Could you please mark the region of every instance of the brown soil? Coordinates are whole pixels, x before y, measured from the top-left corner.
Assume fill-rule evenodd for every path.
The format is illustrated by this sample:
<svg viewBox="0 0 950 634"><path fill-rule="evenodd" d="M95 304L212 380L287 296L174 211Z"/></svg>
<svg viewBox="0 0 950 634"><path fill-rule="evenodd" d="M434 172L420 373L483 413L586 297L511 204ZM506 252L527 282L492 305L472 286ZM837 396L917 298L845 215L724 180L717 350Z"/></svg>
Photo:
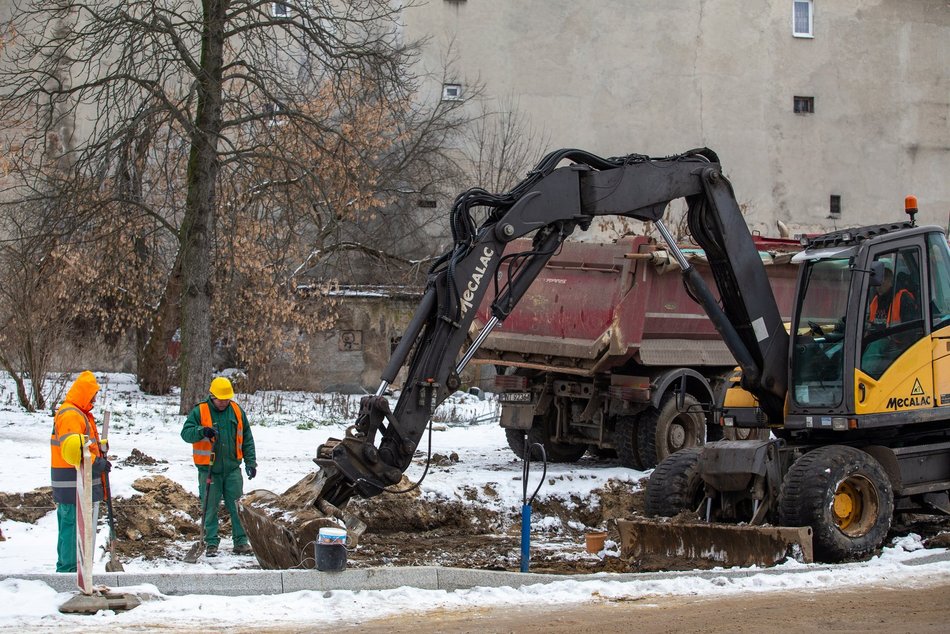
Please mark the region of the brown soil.
<svg viewBox="0 0 950 634"><path fill-rule="evenodd" d="M347 508L369 525L357 548L348 552L349 567L434 565L497 570L518 570L520 566L520 510L499 506L497 492L490 486L461 488L462 499L436 499L420 497L418 489L407 494L384 494L369 500L354 499ZM589 527L607 527L608 539L619 545L620 537L612 520L642 515L644 496L642 491L630 492L628 483L612 481L584 496L574 495L568 500L542 496L533 504L533 518L556 517L561 521L558 530L532 530L530 568L533 572L572 573L633 571L639 569L618 557L619 546L609 549L604 557L585 553L583 536ZM114 501L118 537L116 545L120 559L180 559L199 535L198 517L200 512L197 496L160 474L137 479L132 486L138 492L129 498L117 497ZM28 493L0 495L0 518L33 523L53 509L49 486ZM895 520L894 535L915 532L923 536L931 547L950 546L950 520L945 517L903 515ZM220 515L222 536L230 535L230 520L222 507ZM157 462L138 451L128 458L138 464L153 464ZM683 562L669 561L668 569L680 569ZM447 464L455 464L451 456L444 459ZM400 488L408 488L405 479Z"/></svg>

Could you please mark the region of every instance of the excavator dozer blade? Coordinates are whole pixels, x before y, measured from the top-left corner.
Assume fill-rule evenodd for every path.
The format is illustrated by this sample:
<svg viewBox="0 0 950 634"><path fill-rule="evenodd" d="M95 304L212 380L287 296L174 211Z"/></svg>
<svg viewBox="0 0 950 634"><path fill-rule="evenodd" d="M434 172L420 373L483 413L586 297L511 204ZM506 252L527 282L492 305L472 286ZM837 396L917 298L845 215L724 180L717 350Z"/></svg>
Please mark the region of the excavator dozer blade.
<svg viewBox="0 0 950 634"><path fill-rule="evenodd" d="M347 548L355 547L366 526L359 518L336 507L321 497L329 479L326 470L322 469L305 477L281 495L265 490L255 490L242 497L237 504L238 514L260 565L265 569L313 568L315 564L315 546L320 528L345 526L347 533Z"/></svg>
<svg viewBox="0 0 950 634"><path fill-rule="evenodd" d="M805 563L813 563L812 529L808 527L739 526L722 524L661 522L646 520L617 520L621 541L621 556L638 570L651 571L722 567L773 566L791 555Z"/></svg>

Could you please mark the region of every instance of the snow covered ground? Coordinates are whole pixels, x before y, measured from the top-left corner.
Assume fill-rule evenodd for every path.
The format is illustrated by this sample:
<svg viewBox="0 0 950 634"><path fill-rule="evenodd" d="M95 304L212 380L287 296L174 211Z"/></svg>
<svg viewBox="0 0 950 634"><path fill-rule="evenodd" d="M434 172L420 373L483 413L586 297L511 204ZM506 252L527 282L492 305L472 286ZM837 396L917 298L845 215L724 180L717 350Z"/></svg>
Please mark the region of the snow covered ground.
<svg viewBox="0 0 950 634"><path fill-rule="evenodd" d="M254 597L162 596L154 587L133 589L156 597L130 612L87 617L60 615L57 607L70 597L40 582L11 579L0 582L0 628L86 629L92 624L99 631L124 628L175 627L282 625L289 627L350 622L356 613L363 620L420 609L456 609L510 605L554 605L659 595L722 594L839 586L858 583L912 586L950 581L950 561L910 566L905 564L937 550L923 551L919 538L911 535L887 546L881 555L867 562L839 566L832 570L790 562L779 567L791 574L758 574L739 579L721 578L708 580L686 574L673 580L620 582L604 575L590 581L568 581L517 588L481 588L452 592L412 589L358 592L308 592ZM311 459L318 444L330 436L340 437L356 415L359 398L328 394L265 392L237 396L253 426L259 462L258 478L245 486L281 492L314 469ZM156 472L119 464L135 449L161 462L161 474L196 492L198 484L188 445L178 437L184 418L178 414L178 396L152 397L141 394L130 374L96 374L103 387L95 413L111 409L110 454L115 457L111 479L116 497L131 496L133 480ZM462 393L447 401L437 413L432 451L445 454L458 452L465 480L459 483L458 470L431 470L423 484L423 492L461 498L460 487L492 483L501 506L518 510L522 502L521 463L513 459L496 419L496 402ZM49 483L49 435L52 423L50 413L26 414L17 406L11 380L0 375L0 493L28 492ZM0 573L51 573L55 566L56 520L52 511L34 524L3 520L0 526L7 541L0 542ZM635 487L645 473L593 463L583 466L550 465L543 495L584 494L611 479L628 481ZM174 560L123 560L126 572L215 572L230 569L236 558L224 557L190 566ZM406 475L415 481L423 469L414 465ZM94 572L104 572L105 561L97 555ZM105 522L100 525L99 544L106 540ZM540 527L551 519L534 517Z"/></svg>

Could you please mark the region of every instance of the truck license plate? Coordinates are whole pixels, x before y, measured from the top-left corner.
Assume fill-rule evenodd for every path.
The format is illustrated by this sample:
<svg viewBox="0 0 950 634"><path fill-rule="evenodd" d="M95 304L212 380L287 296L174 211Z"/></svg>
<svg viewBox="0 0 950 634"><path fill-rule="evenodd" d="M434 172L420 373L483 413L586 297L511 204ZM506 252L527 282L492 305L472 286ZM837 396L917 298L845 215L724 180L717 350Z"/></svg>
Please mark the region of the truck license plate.
<svg viewBox="0 0 950 634"><path fill-rule="evenodd" d="M520 403L530 403L532 399L532 392L512 392L510 393L503 393L499 395L499 402Z"/></svg>

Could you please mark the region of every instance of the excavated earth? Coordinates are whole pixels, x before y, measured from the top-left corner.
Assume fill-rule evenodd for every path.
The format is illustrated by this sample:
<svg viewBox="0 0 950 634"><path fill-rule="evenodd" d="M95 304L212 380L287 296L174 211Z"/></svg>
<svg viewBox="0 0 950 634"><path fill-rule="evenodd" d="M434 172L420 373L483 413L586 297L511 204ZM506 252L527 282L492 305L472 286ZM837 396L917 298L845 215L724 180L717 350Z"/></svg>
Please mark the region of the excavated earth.
<svg viewBox="0 0 950 634"><path fill-rule="evenodd" d="M368 524L357 548L348 553L347 565L351 567L435 565L494 570L518 570L520 563L520 509L510 509L498 503L498 493L490 486L462 488L463 499L432 499L422 496L416 491L406 494L384 494L369 500L354 499L346 508ZM637 567L619 557L619 535L611 520L642 515L644 500L643 491L630 491L627 483L612 481L584 496L538 498L533 505L533 518L546 520L532 530L531 571L552 573L625 572L637 571ZM199 535L197 520L200 511L197 496L162 475L154 475L134 481L134 496L114 498L118 537L116 547L121 561L140 557L146 560L180 559ZM50 487L43 487L27 493L0 493L0 517L16 521L34 523L53 509ZM924 537L926 546L950 547L950 519L942 516L898 516L892 529L893 536L914 532ZM584 538L589 527L607 527L608 538L617 544L600 555L586 554ZM123 464L152 465L157 461L135 450ZM650 569L682 569L687 562L669 560ZM221 535L230 536L230 520L222 508Z"/></svg>

